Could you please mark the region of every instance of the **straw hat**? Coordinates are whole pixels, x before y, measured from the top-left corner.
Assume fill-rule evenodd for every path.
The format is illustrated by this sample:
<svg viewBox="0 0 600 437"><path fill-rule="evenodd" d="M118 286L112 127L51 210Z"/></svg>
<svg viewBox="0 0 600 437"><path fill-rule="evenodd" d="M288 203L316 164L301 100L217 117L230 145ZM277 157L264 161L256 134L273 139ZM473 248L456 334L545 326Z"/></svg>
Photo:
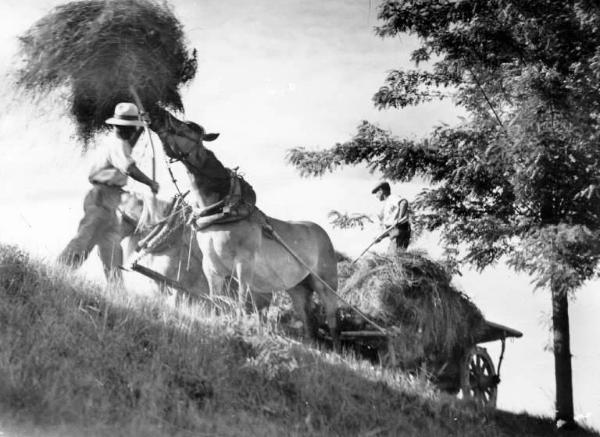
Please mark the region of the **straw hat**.
<svg viewBox="0 0 600 437"><path fill-rule="evenodd" d="M143 127L144 125L139 116L139 112L137 106L132 103L118 103L115 108L113 117L106 120L105 123L113 125L128 126L134 126Z"/></svg>

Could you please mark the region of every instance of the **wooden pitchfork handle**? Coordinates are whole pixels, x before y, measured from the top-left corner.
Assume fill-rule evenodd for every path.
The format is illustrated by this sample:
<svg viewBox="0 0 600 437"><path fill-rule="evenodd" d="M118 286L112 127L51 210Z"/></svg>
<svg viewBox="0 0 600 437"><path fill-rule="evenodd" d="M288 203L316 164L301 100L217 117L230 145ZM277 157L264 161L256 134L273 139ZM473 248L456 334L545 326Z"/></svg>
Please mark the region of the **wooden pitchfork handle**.
<svg viewBox="0 0 600 437"><path fill-rule="evenodd" d="M146 131L148 136L152 151L152 178L153 182L156 182L156 156L154 144L152 139L151 132L149 124L147 117L141 115L147 115L144 108L141 100L135 88L130 84L129 89L140 112L140 119L144 125ZM153 196L156 196L155 192Z"/></svg>
<svg viewBox="0 0 600 437"><path fill-rule="evenodd" d="M377 243L384 237L393 229L398 225L395 224L387 228L375 239L361 252L359 256L354 259L351 263L351 265L352 265L358 261L371 247Z"/></svg>

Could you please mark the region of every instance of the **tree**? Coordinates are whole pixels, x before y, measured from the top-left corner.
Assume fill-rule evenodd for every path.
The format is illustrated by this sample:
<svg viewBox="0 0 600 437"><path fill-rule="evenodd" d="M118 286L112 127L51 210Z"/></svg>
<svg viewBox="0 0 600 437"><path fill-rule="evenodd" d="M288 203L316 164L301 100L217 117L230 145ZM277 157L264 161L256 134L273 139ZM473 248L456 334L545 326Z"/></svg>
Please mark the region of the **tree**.
<svg viewBox="0 0 600 437"><path fill-rule="evenodd" d="M597 274L600 251L600 5L595 1L518 0L384 0L379 8L377 34L385 38L406 34L416 35L420 43L411 58L417 68L392 70L372 99L379 109L402 108L449 97L469 115L456 126L438 126L425 139L401 139L364 120L353 139L324 150L291 149L287 159L306 176L320 175L345 165L365 164L392 181L410 181L416 176L426 176L432 186L421 192L415 203L417 225L426 230L439 230L448 260L482 269L502 260L517 271L525 271L533 277L536 286L551 290L556 387L556 419L559 426L574 426L568 307L568 295Z"/></svg>

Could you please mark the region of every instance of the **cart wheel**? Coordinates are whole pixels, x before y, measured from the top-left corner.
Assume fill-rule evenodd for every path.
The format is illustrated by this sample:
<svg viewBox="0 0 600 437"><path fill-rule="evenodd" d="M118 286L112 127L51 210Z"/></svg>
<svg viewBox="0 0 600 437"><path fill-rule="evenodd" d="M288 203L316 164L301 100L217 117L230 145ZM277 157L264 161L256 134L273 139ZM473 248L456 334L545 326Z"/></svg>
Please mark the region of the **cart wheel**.
<svg viewBox="0 0 600 437"><path fill-rule="evenodd" d="M493 362L486 349L475 345L466 355L462 372L461 382L463 395L463 398L471 398L484 405L494 407L496 406L497 396L497 386L499 382Z"/></svg>

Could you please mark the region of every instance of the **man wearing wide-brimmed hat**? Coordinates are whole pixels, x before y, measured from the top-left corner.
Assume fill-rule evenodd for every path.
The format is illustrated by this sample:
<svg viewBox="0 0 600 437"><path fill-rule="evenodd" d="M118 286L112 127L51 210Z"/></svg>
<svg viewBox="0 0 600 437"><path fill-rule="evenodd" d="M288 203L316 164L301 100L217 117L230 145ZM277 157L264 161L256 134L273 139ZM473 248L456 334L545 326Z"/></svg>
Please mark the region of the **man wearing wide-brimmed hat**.
<svg viewBox="0 0 600 437"><path fill-rule="evenodd" d="M381 241L383 238L390 237L390 245L388 251L391 255L400 251L404 251L410 243L411 231L409 220L409 205L407 200L391 193L391 189L388 182L382 182L373 188L372 192L379 200L383 202L383 207L380 216L382 227L388 231L378 237L377 241Z"/></svg>
<svg viewBox="0 0 600 437"><path fill-rule="evenodd" d="M121 281L121 273L118 267L122 264L123 256L121 245L121 217L118 211L123 191L129 176L141 183L149 186L153 193L158 192L159 187L157 183L143 173L137 166L132 157L132 149L136 144L143 130L143 125L137 106L131 103L120 103L116 105L113 117L107 119L106 123L113 126L117 139L99 152L88 175L92 187L84 199L84 216L80 222L77 233L60 255L58 260L75 268L81 265L94 247L98 246L100 256L107 279Z"/></svg>

